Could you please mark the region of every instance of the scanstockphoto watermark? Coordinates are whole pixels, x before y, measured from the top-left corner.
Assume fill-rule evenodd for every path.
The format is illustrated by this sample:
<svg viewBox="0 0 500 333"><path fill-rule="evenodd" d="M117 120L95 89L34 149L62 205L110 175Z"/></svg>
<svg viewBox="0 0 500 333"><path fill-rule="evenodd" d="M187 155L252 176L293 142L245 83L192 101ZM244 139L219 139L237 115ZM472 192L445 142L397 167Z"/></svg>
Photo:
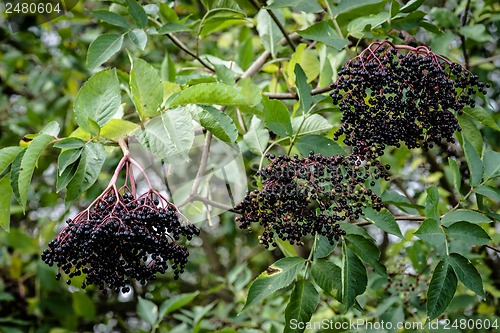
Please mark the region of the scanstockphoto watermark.
<svg viewBox="0 0 500 333"><path fill-rule="evenodd" d="M429 330L470 329L499 329L499 319L467 319L463 318L452 320L447 319L431 321L426 323L420 322L393 322L381 320L382 321L369 321L365 319L346 320L342 321L328 319L324 319L320 321L303 322L293 319L289 322L290 329L311 330L339 330L362 331L395 330L414 330L421 331L425 329Z"/></svg>

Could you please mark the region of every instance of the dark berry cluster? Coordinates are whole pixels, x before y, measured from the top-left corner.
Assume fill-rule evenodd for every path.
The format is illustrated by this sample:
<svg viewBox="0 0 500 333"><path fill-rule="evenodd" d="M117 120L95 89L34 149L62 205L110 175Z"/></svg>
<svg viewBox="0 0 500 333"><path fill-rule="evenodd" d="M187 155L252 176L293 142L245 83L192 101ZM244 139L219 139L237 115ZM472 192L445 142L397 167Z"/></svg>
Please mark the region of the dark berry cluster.
<svg viewBox="0 0 500 333"><path fill-rule="evenodd" d="M242 202L234 208L242 215L236 218L240 223L240 228L250 229L251 223L258 223L265 229L258 240L267 248L271 245L277 246L273 237L288 241L292 244L304 245L301 238L309 234L326 236L332 244L346 233L338 227L337 222L346 220L351 221L357 219L362 213L362 208L368 205L377 210L382 208L381 200L369 187L375 185L375 179L382 178L389 178L385 168L377 161L365 161L354 155L345 156L337 155L327 157L311 152L307 158L267 155L271 163L259 171L257 175L261 178L263 188L249 192Z"/></svg>
<svg viewBox="0 0 500 333"><path fill-rule="evenodd" d="M343 113L341 126L335 134L337 140L344 133L346 145L356 146L375 147L377 153L381 154L385 144L398 147L402 141L409 148L421 147L426 150L443 141L454 142L453 133L461 129L454 113L461 115L465 106L475 107L474 94L478 91L485 94L485 85L474 75L459 64L453 63L423 46L415 48L401 45L395 45L387 41L373 43L359 55L348 62L339 73L339 79L332 85L333 91L331 95L334 104L338 104Z"/></svg>
<svg viewBox="0 0 500 333"><path fill-rule="evenodd" d="M66 283L71 284L71 278L86 274L82 287L93 284L105 293L108 287L117 291L129 292L130 279L135 279L142 284L155 279L155 273L163 273L170 267L174 272L175 279L183 272L189 253L186 247L176 242L183 236L190 240L193 236L199 234L199 230L193 225L185 221L176 207L155 190L151 188L144 194L136 196L134 183L131 191L126 185L118 190L113 180L108 187L88 208L81 212L73 219L67 220L67 226L48 245L40 257L51 267L55 262L59 269L56 279L61 279L61 271L70 276ZM128 172L129 162L125 161L127 168L127 178L131 178L133 174Z"/></svg>

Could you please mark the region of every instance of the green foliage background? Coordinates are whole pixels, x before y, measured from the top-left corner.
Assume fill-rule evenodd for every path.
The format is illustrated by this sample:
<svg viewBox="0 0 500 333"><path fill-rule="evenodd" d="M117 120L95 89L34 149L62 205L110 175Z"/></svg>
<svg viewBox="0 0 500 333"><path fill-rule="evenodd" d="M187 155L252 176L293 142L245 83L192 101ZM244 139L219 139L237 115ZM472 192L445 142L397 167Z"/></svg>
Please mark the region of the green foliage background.
<svg viewBox="0 0 500 333"><path fill-rule="evenodd" d="M267 1L247 0L117 1L82 1L67 15L37 26L37 17L28 17L16 27L0 20L0 191L0 332L277 332L304 331L287 325L292 319L343 322L359 319L377 322L424 322L429 319L496 321L500 313L500 240L498 223L500 211L499 51L500 7L497 1L435 0L390 1L386 0ZM310 149L329 156L350 149L331 139L340 122L340 112L333 106L327 92L342 65L372 41L387 39L398 44L427 45L435 52L467 67L491 87L479 106L458 117L463 130L457 134L456 157L446 158L434 151L387 149L382 161L391 165L392 181L377 183L377 190L390 209L377 213L369 210L359 222L342 226L348 234L335 249L320 239L307 239L303 249L280 243L280 248L269 252L257 243L258 228L252 233L240 230L234 221L235 214L226 211L212 223L199 223L203 230L198 241L190 242L190 263L178 282L168 272L146 286L135 285L133 294L104 296L94 289L82 291L55 280L56 268L46 266L38 256L67 220L91 202L106 185L121 154L115 143L123 136L136 136L146 149L167 163L183 159L203 126L216 139L241 148L250 187L258 186L253 176L258 166L265 163L264 153L307 155ZM454 331L473 331L458 325ZM474 332L495 330L475 327ZM209 208L199 204L205 215Z"/></svg>

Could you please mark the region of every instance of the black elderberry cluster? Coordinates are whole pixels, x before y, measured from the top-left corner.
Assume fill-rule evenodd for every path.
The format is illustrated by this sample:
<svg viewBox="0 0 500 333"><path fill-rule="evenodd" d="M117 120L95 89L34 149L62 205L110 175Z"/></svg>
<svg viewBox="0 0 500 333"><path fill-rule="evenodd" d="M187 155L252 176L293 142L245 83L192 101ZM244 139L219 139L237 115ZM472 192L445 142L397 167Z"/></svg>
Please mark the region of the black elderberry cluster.
<svg viewBox="0 0 500 333"><path fill-rule="evenodd" d="M460 65L453 63L421 46L415 48L407 46L395 45L387 41L373 43L358 56L349 61L339 73L339 79L332 85L333 91L331 95L334 104L338 104L343 113L341 126L335 134L337 140L344 133L346 145L362 148L375 148L375 153L381 155L385 145L399 147L401 141L409 148L421 147L426 150L443 141L454 142L453 133L461 129L454 113L461 115L465 106L475 107L475 103L473 95L477 92L486 93L484 84L478 81L478 77Z"/></svg>
<svg viewBox="0 0 500 333"><path fill-rule="evenodd" d="M136 198L126 187L123 194L111 186L87 209L78 214L75 218L67 221L67 226L48 245L40 257L51 267L55 262L59 269L56 279L61 279L61 271L70 276L66 283L71 284L71 278L86 274L81 288L94 284L105 294L110 287L116 291L129 292L130 279L134 279L143 284L156 278L155 273L164 273L170 267L174 272L175 279L183 272L189 253L186 247L177 243L182 235L189 240L195 235L199 235L199 230L193 225L184 221L176 207L153 189Z"/></svg>
<svg viewBox="0 0 500 333"><path fill-rule="evenodd" d="M267 248L271 245L276 247L275 237L288 241L292 244L303 245L302 237L309 235L324 235L332 244L346 233L339 227L338 221L352 221L359 218L363 207L370 206L379 211L382 207L381 200L369 187L375 185L375 179L382 178L388 178L386 168L377 161L365 161L354 155L345 156L337 155L328 157L312 152L305 158L283 156L265 155L271 160L270 164L260 170L257 175L261 178L263 188L249 192L242 202L234 208L242 215L236 218L242 228L250 229L251 223L258 223L265 229L258 240Z"/></svg>

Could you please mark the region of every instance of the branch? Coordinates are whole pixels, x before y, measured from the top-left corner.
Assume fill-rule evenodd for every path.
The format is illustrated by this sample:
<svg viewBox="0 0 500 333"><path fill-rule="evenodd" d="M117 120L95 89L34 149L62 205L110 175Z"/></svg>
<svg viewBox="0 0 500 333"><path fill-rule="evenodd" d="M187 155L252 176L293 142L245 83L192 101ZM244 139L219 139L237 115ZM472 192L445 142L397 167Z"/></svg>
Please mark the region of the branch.
<svg viewBox="0 0 500 333"><path fill-rule="evenodd" d="M500 249L495 247L491 245L486 244L485 247L486 247L496 252L500 253Z"/></svg>
<svg viewBox="0 0 500 333"><path fill-rule="evenodd" d="M215 71L211 66L199 57L186 46L185 44L172 34L166 34L167 37L176 45L185 52L197 60L206 68L212 72L210 73L214 73Z"/></svg>
<svg viewBox="0 0 500 333"><path fill-rule="evenodd" d="M463 52L465 66L469 69L469 57L467 52L465 36L464 38L463 34L459 33L458 35L459 35L461 42L462 54ZM467 0L465 9L461 19L461 26L463 27L467 24L468 14L470 6L470 0Z"/></svg>

